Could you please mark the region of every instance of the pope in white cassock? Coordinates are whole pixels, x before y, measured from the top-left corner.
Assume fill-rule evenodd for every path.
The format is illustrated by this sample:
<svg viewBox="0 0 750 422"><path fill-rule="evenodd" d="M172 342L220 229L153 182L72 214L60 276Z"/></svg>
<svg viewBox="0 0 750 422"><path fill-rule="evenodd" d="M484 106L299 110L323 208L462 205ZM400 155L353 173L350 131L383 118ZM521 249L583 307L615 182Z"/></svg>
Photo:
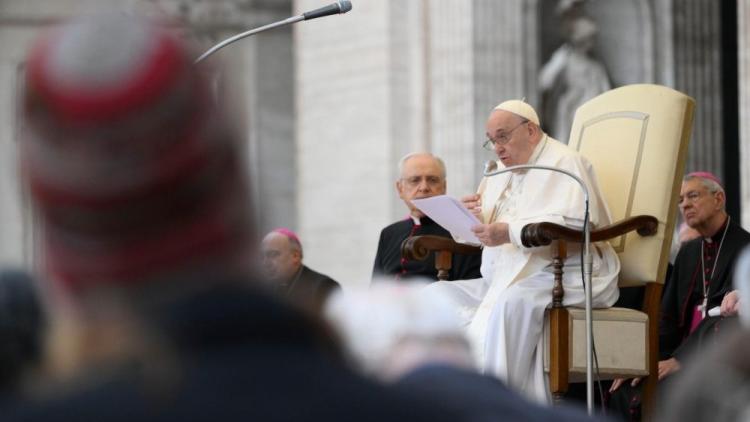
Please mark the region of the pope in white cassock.
<svg viewBox="0 0 750 422"><path fill-rule="evenodd" d="M545 308L551 305L553 279L551 254L548 247L528 248L521 244L521 231L526 224L545 221L582 229L584 217L584 195L579 185L572 178L560 173L539 169L511 172L483 178L477 194L462 198L463 204L484 223L472 228L484 246L480 279L433 283L429 288L446 289L454 299L465 322L483 372L496 375L512 387L541 402L549 402L550 398L547 378L544 373L542 339ZM611 220L607 206L599 189L593 169L589 162L575 151L541 131L536 111L524 101L510 100L500 104L491 113L486 124L487 138L484 147L494 150L499 160L498 168L524 164L533 164L557 167L574 173L586 183L590 193L590 215L592 228L609 224ZM593 307L609 307L618 299L617 279L620 268L619 260L611 246L604 242L592 244L593 266L592 280ZM564 270L564 306L584 306L585 299L580 266L580 248L571 244Z"/></svg>

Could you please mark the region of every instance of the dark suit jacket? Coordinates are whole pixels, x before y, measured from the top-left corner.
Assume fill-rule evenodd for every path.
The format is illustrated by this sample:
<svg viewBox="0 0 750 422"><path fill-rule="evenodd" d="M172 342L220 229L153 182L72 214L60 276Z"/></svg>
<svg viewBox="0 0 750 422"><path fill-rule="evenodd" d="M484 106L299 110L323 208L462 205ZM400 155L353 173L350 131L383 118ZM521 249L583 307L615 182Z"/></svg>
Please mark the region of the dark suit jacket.
<svg viewBox="0 0 750 422"><path fill-rule="evenodd" d="M691 323L693 310L700 300L702 279L700 266L702 237L683 244L678 254L671 274L665 285L662 299L660 325L660 359L664 360L674 356L681 360L701 343L706 335L715 332L726 319L721 317L708 317L703 319L693 334L688 335ZM713 278L708 287L708 309L719 306L725 294L733 289L732 284L733 266L740 251L750 243L750 234L739 226L730 221L716 265Z"/></svg>
<svg viewBox="0 0 750 422"><path fill-rule="evenodd" d="M292 302L310 310L317 311L321 309L327 298L333 291L340 288L340 284L328 276L317 272L303 265L298 276L296 276L286 292L286 295Z"/></svg>
<svg viewBox="0 0 750 422"><path fill-rule="evenodd" d="M182 300L162 310L159 319L153 321L175 355L169 366L159 365L157 369L173 368L164 372L151 373L139 364L125 365L106 372L102 371L49 397L8 405L0 411L3 422L18 421L140 421L348 421L456 421L455 414L426 402L372 383L351 373L320 345L326 343L316 333L315 325L301 313L260 294L234 288L221 287Z"/></svg>
<svg viewBox="0 0 750 422"><path fill-rule="evenodd" d="M549 408L532 403L510 389L498 379L471 371L442 365L433 365L419 368L400 379L395 385L398 389L423 395L430 398L436 403L441 403L460 413L463 419L473 421L537 421L541 422L552 421L566 422L590 420L585 411L564 406Z"/></svg>

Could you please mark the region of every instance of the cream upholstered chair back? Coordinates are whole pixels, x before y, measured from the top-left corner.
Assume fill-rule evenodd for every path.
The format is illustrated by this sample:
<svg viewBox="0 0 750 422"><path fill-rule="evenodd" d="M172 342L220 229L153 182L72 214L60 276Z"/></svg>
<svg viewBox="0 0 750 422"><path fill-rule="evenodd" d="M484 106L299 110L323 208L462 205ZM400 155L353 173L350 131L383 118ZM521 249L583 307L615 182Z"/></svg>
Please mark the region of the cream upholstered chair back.
<svg viewBox="0 0 750 422"><path fill-rule="evenodd" d="M642 237L633 231L610 242L620 257L622 267L619 283L621 287L643 285L648 282L663 282L665 274L676 216L678 196L685 165L695 100L684 94L666 87L646 83L621 87L602 94L587 102L576 111L569 144L592 163L614 221L644 214L656 217L660 221L657 236Z"/></svg>

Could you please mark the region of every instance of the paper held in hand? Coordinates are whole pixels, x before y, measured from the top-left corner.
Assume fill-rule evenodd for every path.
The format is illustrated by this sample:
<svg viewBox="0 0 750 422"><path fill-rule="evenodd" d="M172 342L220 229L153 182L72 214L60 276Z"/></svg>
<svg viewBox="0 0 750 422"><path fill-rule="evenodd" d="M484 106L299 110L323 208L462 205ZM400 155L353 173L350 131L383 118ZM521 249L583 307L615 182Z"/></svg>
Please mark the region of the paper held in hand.
<svg viewBox="0 0 750 422"><path fill-rule="evenodd" d="M456 199L446 195L440 195L421 199L412 199L411 202L421 211L441 226L447 230L456 238L465 243L469 243L477 245L481 243L471 230L472 227L481 223L461 202Z"/></svg>

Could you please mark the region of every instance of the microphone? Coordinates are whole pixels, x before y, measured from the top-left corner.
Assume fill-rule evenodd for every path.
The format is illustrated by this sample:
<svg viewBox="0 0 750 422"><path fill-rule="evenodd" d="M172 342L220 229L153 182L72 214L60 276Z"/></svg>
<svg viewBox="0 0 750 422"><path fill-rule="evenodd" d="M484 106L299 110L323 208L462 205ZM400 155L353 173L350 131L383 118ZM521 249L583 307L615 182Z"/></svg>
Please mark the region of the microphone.
<svg viewBox="0 0 750 422"><path fill-rule="evenodd" d="M241 33L226 39L215 45L200 56L193 63L197 64L220 49L236 41L268 30L296 23L300 21L313 19L330 15L346 13L352 9L352 3L348 0L338 0L337 2L314 10L279 21L254 29Z"/></svg>
<svg viewBox="0 0 750 422"><path fill-rule="evenodd" d="M485 163L483 172L485 175L496 170L498 166L497 167L497 162L493 160L489 160ZM477 192L478 195L482 196L484 192L486 187L486 183L482 182L479 186Z"/></svg>
<svg viewBox="0 0 750 422"><path fill-rule="evenodd" d="M335 3L330 4L330 5L313 10L309 12L303 13L304 20L309 20L317 18L331 15L336 14L341 14L346 13L352 9L351 1L346 0L340 0Z"/></svg>

